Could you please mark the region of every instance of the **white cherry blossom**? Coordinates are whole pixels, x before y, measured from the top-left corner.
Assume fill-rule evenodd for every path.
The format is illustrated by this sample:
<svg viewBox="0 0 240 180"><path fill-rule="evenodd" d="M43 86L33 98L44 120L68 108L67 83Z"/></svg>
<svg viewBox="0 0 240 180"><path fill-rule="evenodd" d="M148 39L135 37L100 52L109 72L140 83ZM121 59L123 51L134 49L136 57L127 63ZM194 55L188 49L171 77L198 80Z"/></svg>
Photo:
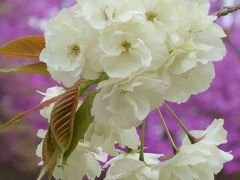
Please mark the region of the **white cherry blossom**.
<svg viewBox="0 0 240 180"><path fill-rule="evenodd" d="M198 138L203 138L194 144L191 144L189 140L186 137L183 141L183 143L178 152L175 156L170 159L160 163L158 166L159 174L159 179L182 180L190 179L192 180L199 179L203 179L214 180L214 175L218 174L221 170L225 162L231 161L234 157L229 153L221 150L216 146L221 144L226 143L226 136L227 134L223 127L223 121L222 119L216 120L208 127L206 131L192 131L191 133Z"/></svg>
<svg viewBox="0 0 240 180"><path fill-rule="evenodd" d="M188 71L184 73L178 74L172 73L171 71L169 72L168 73L170 81L170 85L169 89L165 93L163 98L169 101L175 102L180 104L188 100L191 95L195 95L206 90L210 87L211 83L215 76L215 71L212 63L209 63L205 65L200 64L196 66Z"/></svg>
<svg viewBox="0 0 240 180"><path fill-rule="evenodd" d="M144 8L142 4L137 0L130 0L132 1L126 0L119 1L117 0L90 0L92 1L86 0L78 0L78 4L80 9L80 13L79 14L84 17L89 24L94 28L100 30L104 29L105 27L114 23L121 22L125 22L131 19L136 16L144 17L143 16L142 12Z"/></svg>
<svg viewBox="0 0 240 180"><path fill-rule="evenodd" d="M60 83L62 83L66 86L70 86L80 79L82 72L85 67L86 61L95 61L97 60L88 59L89 55L87 54L93 52L89 48L96 42L97 34L83 19L76 17L75 12L71 9L63 9L58 15L49 21L48 26L45 33L46 47L42 52L40 56L40 60L46 63L49 71L53 79L54 79ZM100 72L95 72L96 69L87 69L94 74L94 78L98 73L98 76ZM96 68L100 71L101 67ZM94 56L96 57L100 55Z"/></svg>
<svg viewBox="0 0 240 180"><path fill-rule="evenodd" d="M168 82L168 78L163 75L161 79L160 76L153 74L142 74L134 78L122 80L123 81L111 80L105 81L99 84L98 89L99 87L100 91L96 96L93 102L92 113L94 117L95 121L104 123L108 120L114 121L118 127L125 128L130 128L139 125L140 121L144 120L150 111L160 106L162 102L162 97L166 90L169 86Z"/></svg>
<svg viewBox="0 0 240 180"><path fill-rule="evenodd" d="M60 166L61 161L59 161L59 166L57 165L54 170L53 175L56 180L72 180L81 179L85 176L92 180L101 175L102 168L99 162L99 161L104 162L106 162L107 158L107 154L102 151L102 148L99 147L94 149L95 148L90 147L88 143L79 143L78 145L69 157L68 161L67 162L64 166ZM38 146L36 151L36 155L40 158L42 159L42 155L43 139L40 144ZM43 129L39 130L37 135L42 139L45 138L47 131ZM39 166L43 165L43 161L41 160L38 164Z"/></svg>
<svg viewBox="0 0 240 180"><path fill-rule="evenodd" d="M145 161L143 162L139 160L139 153L132 153L128 154L121 154L115 157L106 163L105 167L111 166L110 167L106 176L106 180L117 180L115 179L124 180L128 180L132 179L137 180L154 180L159 179L158 176L158 172L153 167L158 164L160 163L159 159L161 156L160 154L156 154L146 153L144 155Z"/></svg>
<svg viewBox="0 0 240 180"><path fill-rule="evenodd" d="M110 77L117 78L123 78L128 77L139 70L143 70L156 69L162 66L166 61L168 56L168 52L166 47L164 43L164 35L158 33L154 27L149 24L136 21L129 21L125 23L116 24L104 29L100 37L99 42L100 47L104 53L104 55L101 60L102 65L104 70Z"/></svg>
<svg viewBox="0 0 240 180"><path fill-rule="evenodd" d="M102 169L102 168L98 160L104 162L108 159L105 153L103 153L101 149L96 149L95 151L97 152L92 151L92 149L88 144L84 143L79 143L79 144L69 157L67 164L62 167L58 167L55 169L54 176L56 180L71 180L82 179L85 175L88 179L93 180L101 175Z"/></svg>
<svg viewBox="0 0 240 180"><path fill-rule="evenodd" d="M140 141L135 127L133 127L129 129L122 129L116 126L114 122L111 122L110 120L103 123L93 122L89 127L86 133L85 134L85 140L89 142L92 148L93 147L97 147L101 146L105 152L109 154L110 155L117 155L118 153L116 147L115 149L115 144L118 144L123 148L127 146L128 148L137 150L139 145L140 145Z"/></svg>

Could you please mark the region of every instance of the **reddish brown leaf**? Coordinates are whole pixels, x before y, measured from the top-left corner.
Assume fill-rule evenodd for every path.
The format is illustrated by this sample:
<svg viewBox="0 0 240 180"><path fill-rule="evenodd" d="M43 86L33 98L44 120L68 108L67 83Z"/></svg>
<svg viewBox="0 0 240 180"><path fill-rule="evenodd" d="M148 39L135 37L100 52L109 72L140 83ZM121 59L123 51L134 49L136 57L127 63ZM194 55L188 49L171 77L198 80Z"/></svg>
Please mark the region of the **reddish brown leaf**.
<svg viewBox="0 0 240 180"><path fill-rule="evenodd" d="M96 92L92 92L84 101L79 108L75 115L73 133L73 137L71 143L71 144L68 149L64 154L62 163L65 164L66 164L69 157L74 150L77 146L80 140L82 140L84 137L85 133L92 122L93 121L93 117L91 114L91 110L93 101L96 94Z"/></svg>
<svg viewBox="0 0 240 180"><path fill-rule="evenodd" d="M54 106L53 110L51 114L50 126L56 142L59 147L61 148L62 152L65 152L69 147L71 143L73 135L73 128L75 112L76 112L79 100L79 86L70 89L64 93L62 97L57 100Z"/></svg>
<svg viewBox="0 0 240 180"><path fill-rule="evenodd" d="M54 170L59 160L61 155L68 149L72 140L73 132L73 126L75 113L78 105L79 97L79 88L83 81L79 81L79 82L62 94L60 98L56 101L52 111L49 129L45 138L43 144L42 154L44 163L42 171L38 179L41 179L47 172L49 179L51 179Z"/></svg>
<svg viewBox="0 0 240 180"><path fill-rule="evenodd" d="M60 157L61 153L61 151L57 146L53 136L50 128L49 128L46 136L43 142L42 154L44 163L44 168L42 174L41 172L41 176L43 176L45 173L45 171L48 175L49 179L51 179L55 168L58 161ZM39 177L40 180L42 177Z"/></svg>
<svg viewBox="0 0 240 180"><path fill-rule="evenodd" d="M46 64L42 62L38 63L32 64L17 68L0 68L0 72L7 73L13 72L30 73L34 74L49 75L49 72L48 72Z"/></svg>
<svg viewBox="0 0 240 180"><path fill-rule="evenodd" d="M45 137L43 142L42 153L43 161L46 163L50 158L53 154L55 150L53 141L54 140L52 136L51 129L48 129L48 131Z"/></svg>
<svg viewBox="0 0 240 180"><path fill-rule="evenodd" d="M27 36L9 42L0 47L0 55L3 55L7 57L18 58L26 59L39 60L39 56L42 50L44 49L45 45L45 41L43 36Z"/></svg>
<svg viewBox="0 0 240 180"><path fill-rule="evenodd" d="M25 119L25 115L26 116L30 113L36 110L40 110L48 106L56 101L60 98L62 97L62 95L58 95L60 96L57 96L46 101L45 101L42 103L24 112L19 114L10 120L6 123L0 126L0 132L5 129L10 127L18 123L23 120L24 117Z"/></svg>

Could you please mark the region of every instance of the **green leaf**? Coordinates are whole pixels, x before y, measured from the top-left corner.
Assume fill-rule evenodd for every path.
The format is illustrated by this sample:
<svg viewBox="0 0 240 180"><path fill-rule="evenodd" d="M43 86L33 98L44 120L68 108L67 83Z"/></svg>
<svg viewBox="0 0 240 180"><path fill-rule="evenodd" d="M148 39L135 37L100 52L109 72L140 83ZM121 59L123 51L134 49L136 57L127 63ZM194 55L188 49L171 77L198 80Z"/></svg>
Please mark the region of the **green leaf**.
<svg viewBox="0 0 240 180"><path fill-rule="evenodd" d="M73 136L71 144L68 150L64 153L63 159L63 163L64 165L67 161L70 155L77 146L80 140L84 138L84 135L88 128L91 123L92 123L93 119L92 114L91 116L91 111L93 100L96 94L96 92L92 93L94 94L89 95L83 103L78 110L75 115L74 127L73 132Z"/></svg>
<svg viewBox="0 0 240 180"><path fill-rule="evenodd" d="M26 73L38 74L45 75L49 75L49 72L47 71L47 67L45 63L41 62L39 63L32 64L17 68L0 68L0 72L3 73L17 72Z"/></svg>
<svg viewBox="0 0 240 180"><path fill-rule="evenodd" d="M0 55L13 58L19 58L26 59L39 60L39 56L42 50L44 49L45 45L45 40L43 36L28 36L20 38L9 42L0 47Z"/></svg>

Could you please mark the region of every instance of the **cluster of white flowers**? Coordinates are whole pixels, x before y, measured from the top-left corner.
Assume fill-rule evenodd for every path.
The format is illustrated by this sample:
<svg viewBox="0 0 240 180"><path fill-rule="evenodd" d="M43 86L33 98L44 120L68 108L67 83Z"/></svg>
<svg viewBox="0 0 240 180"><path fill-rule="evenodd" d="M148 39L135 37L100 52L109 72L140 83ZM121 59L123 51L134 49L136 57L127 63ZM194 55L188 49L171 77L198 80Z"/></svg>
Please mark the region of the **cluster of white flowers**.
<svg viewBox="0 0 240 180"><path fill-rule="evenodd" d="M108 169L105 179L108 180L127 180L131 179L138 180L155 180L159 179L166 180L184 180L188 179L195 180L200 180L204 179L209 180L214 180L214 175L218 174L223 167L223 164L232 160L232 156L229 152L225 152L219 149L218 146L227 142L227 132L223 127L224 121L223 119L213 120L213 123L204 131L191 131L190 133L199 140L196 143L192 144L187 137L184 138L181 146L177 154L164 161L159 161L163 154L158 154L144 153L144 162L139 160L140 155L136 150L128 153L122 152L117 152L112 145L116 142L126 145L131 148L137 149L138 143L135 130L123 131L116 129L110 129L113 127L99 127L95 124L90 125L90 129L98 127L98 129L92 133L93 130L88 131L86 140L80 142L69 158L67 165L63 168L57 166L54 171L53 175L55 179L70 180L81 179L85 176L91 179L93 179L100 176L103 168ZM36 153L38 157L42 158L42 141L38 146ZM38 131L38 137L45 138L47 131L42 129ZM108 156L108 154L116 156L107 162ZM43 110L47 112L53 107L48 107ZM100 162L105 163L102 169ZM56 93L58 93L59 88L56 88ZM43 165L42 160L38 165ZM91 138L87 139L89 135ZM91 143L95 144L93 147ZM107 152L106 154L103 149Z"/></svg>
<svg viewBox="0 0 240 180"><path fill-rule="evenodd" d="M91 146L89 142L85 141L81 142L80 141L75 149L71 154L65 167L57 166L54 171L53 175L56 180L72 180L81 179L86 176L90 179L94 179L96 177L101 175L102 169L101 164L98 162L106 162L108 157L108 156L103 150L100 146L96 147ZM55 97L65 92L64 88L59 87L55 87L49 88L46 92L41 94L45 95L45 96L42 101L43 102L53 97ZM40 158L42 159L43 157L42 153L43 149L43 140L46 136L47 132L47 130L40 129L37 134L38 137L42 139L41 143L38 146L36 151L36 155ZM43 109L40 113L44 118L48 119L48 122L50 122L51 113L53 108L54 104L51 104L51 105ZM40 166L44 164L42 160L38 165ZM59 162L59 165L61 165L61 162ZM81 102L78 103L81 104Z"/></svg>
<svg viewBox="0 0 240 180"><path fill-rule="evenodd" d="M54 169L53 175L56 180L74 180L81 179L86 176L90 179L95 179L93 178L98 177L101 175L102 169L101 164L98 162L106 162L108 157L106 153L104 153L100 147L95 149L91 148L88 143L84 142L84 143L79 142L78 146L76 148L72 153L68 160L68 163L64 168L60 166L56 166L55 171ZM36 151L36 155L40 158L43 159L42 154L43 140L38 146ZM43 129L39 130L37 135L41 138L45 138L47 131ZM42 160L38 165L40 166L44 164Z"/></svg>
<svg viewBox="0 0 240 180"><path fill-rule="evenodd" d="M53 79L67 87L71 87L81 79L87 80L98 80L104 72L108 78L97 85L97 92L91 108L91 114L94 118L85 134L84 138L70 156L68 163L64 169L56 168L54 173L55 179L82 179L85 175L90 179L100 176L102 168L98 161L107 161L104 152L115 157L104 165L109 168L105 179L161 179L165 180L210 179L222 169L223 164L231 159L231 155L218 149L218 145L224 143L226 139L226 133L223 129L223 120L215 121L206 132L196 132L196 137L206 135L199 142L192 144L185 140L178 153L170 159L162 162L159 159L161 155L145 153L145 163L139 160L138 149L140 142L136 129L151 111L159 107L166 100L171 102L180 103L187 101L190 96L205 91L210 85L215 75L213 61L221 60L225 54L225 48L221 39L225 34L221 28L213 22L217 18L208 14L210 6L209 0L78 0L77 4L71 8L64 9L55 17L49 21L45 34L46 46L40 56L40 61L45 62ZM65 92L64 88L55 87L48 90L43 101ZM53 104L41 111L42 116L50 120ZM127 147L137 153L123 154L116 147L116 143L123 148ZM41 157L41 143L37 151L38 156ZM39 136L45 138L44 131L40 131Z"/></svg>
<svg viewBox="0 0 240 180"><path fill-rule="evenodd" d="M106 179L113 180L117 179L124 180L130 179L147 180L155 180L159 179L164 180L214 180L214 175L218 174L223 167L223 164L229 161L233 158L231 154L220 150L217 146L221 144L226 143L226 139L227 133L223 127L223 119L219 119L214 121L207 129L206 131L196 131L192 132L196 137L203 138L193 145L187 138L184 139L179 151L176 155L166 161L160 162L159 159L162 155L150 154L145 153L145 163L139 160L139 155L138 153L126 155L121 154L113 159L106 163L106 165L110 165L110 167L107 174Z"/></svg>
<svg viewBox="0 0 240 180"><path fill-rule="evenodd" d="M57 81L69 87L82 78L88 80L97 79L102 72L106 73L109 79L98 86L99 92L94 101L92 113L99 123L109 119L113 121L120 127L127 128L135 126L136 120L143 120L150 111L160 106L163 100L179 103L185 102L190 96L206 90L214 77L213 61L222 59L225 54L225 48L221 39L225 34L221 28L213 22L217 17L208 15L210 5L208 0L125 0L121 1L115 0L79 0L73 8L64 9L54 18L50 20L45 35L46 47L41 54L40 60L46 63L51 76Z"/></svg>

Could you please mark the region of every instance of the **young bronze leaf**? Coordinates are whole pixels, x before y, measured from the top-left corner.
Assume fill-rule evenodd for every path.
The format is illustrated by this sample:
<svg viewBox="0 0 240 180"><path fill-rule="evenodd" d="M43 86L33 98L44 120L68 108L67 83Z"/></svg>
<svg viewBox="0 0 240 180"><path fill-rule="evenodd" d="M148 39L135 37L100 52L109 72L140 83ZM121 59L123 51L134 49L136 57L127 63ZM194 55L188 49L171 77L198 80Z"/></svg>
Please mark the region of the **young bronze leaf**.
<svg viewBox="0 0 240 180"><path fill-rule="evenodd" d="M8 128L18 123L24 119L26 115L27 116L30 113L36 110L40 110L48 106L56 101L60 98L62 97L62 95L58 95L60 96L57 96L46 101L45 101L42 103L24 112L19 114L4 124L2 125L0 125L0 132L7 129Z"/></svg>
<svg viewBox="0 0 240 180"><path fill-rule="evenodd" d="M19 58L26 59L39 60L39 56L41 52L45 46L45 41L43 36L27 36L9 42L0 47L0 55L7 56L5 57Z"/></svg>
<svg viewBox="0 0 240 180"><path fill-rule="evenodd" d="M16 72L27 73L38 74L45 75L49 75L49 72L47 71L47 67L45 63L41 62L39 63L32 64L17 68L0 68L0 72L5 73Z"/></svg>
<svg viewBox="0 0 240 180"><path fill-rule="evenodd" d="M70 89L66 91L60 99L58 99L54 106L52 111L51 116L50 124L52 132L56 141L57 145L61 148L62 152L66 151L70 145L72 139L73 133L74 116L77 109L78 104L79 100L79 86Z"/></svg>
<svg viewBox="0 0 240 180"><path fill-rule="evenodd" d="M72 152L76 147L79 141L84 138L84 135L88 128L91 123L92 123L93 119L92 115L91 114L92 103L96 93L89 95L85 101L83 103L78 110L75 115L74 126L73 132L73 136L71 144L67 151L64 153L63 160L63 164L66 164L68 158Z"/></svg>
<svg viewBox="0 0 240 180"><path fill-rule="evenodd" d="M46 163L48 162L53 155L55 151L57 148L56 143L54 143L54 138L51 131L51 128L49 128L45 138L44 139L43 143L42 152L43 162Z"/></svg>
<svg viewBox="0 0 240 180"><path fill-rule="evenodd" d="M16 68L0 68L0 72L2 73L6 73L15 72L16 70Z"/></svg>
<svg viewBox="0 0 240 180"><path fill-rule="evenodd" d="M43 142L42 153L43 161L44 163L43 168L38 179L42 179L43 175L44 177L45 173L47 173L50 180L52 177L52 175L59 159L60 159L61 151L58 147L55 141L51 131L51 128L49 128L46 136Z"/></svg>

